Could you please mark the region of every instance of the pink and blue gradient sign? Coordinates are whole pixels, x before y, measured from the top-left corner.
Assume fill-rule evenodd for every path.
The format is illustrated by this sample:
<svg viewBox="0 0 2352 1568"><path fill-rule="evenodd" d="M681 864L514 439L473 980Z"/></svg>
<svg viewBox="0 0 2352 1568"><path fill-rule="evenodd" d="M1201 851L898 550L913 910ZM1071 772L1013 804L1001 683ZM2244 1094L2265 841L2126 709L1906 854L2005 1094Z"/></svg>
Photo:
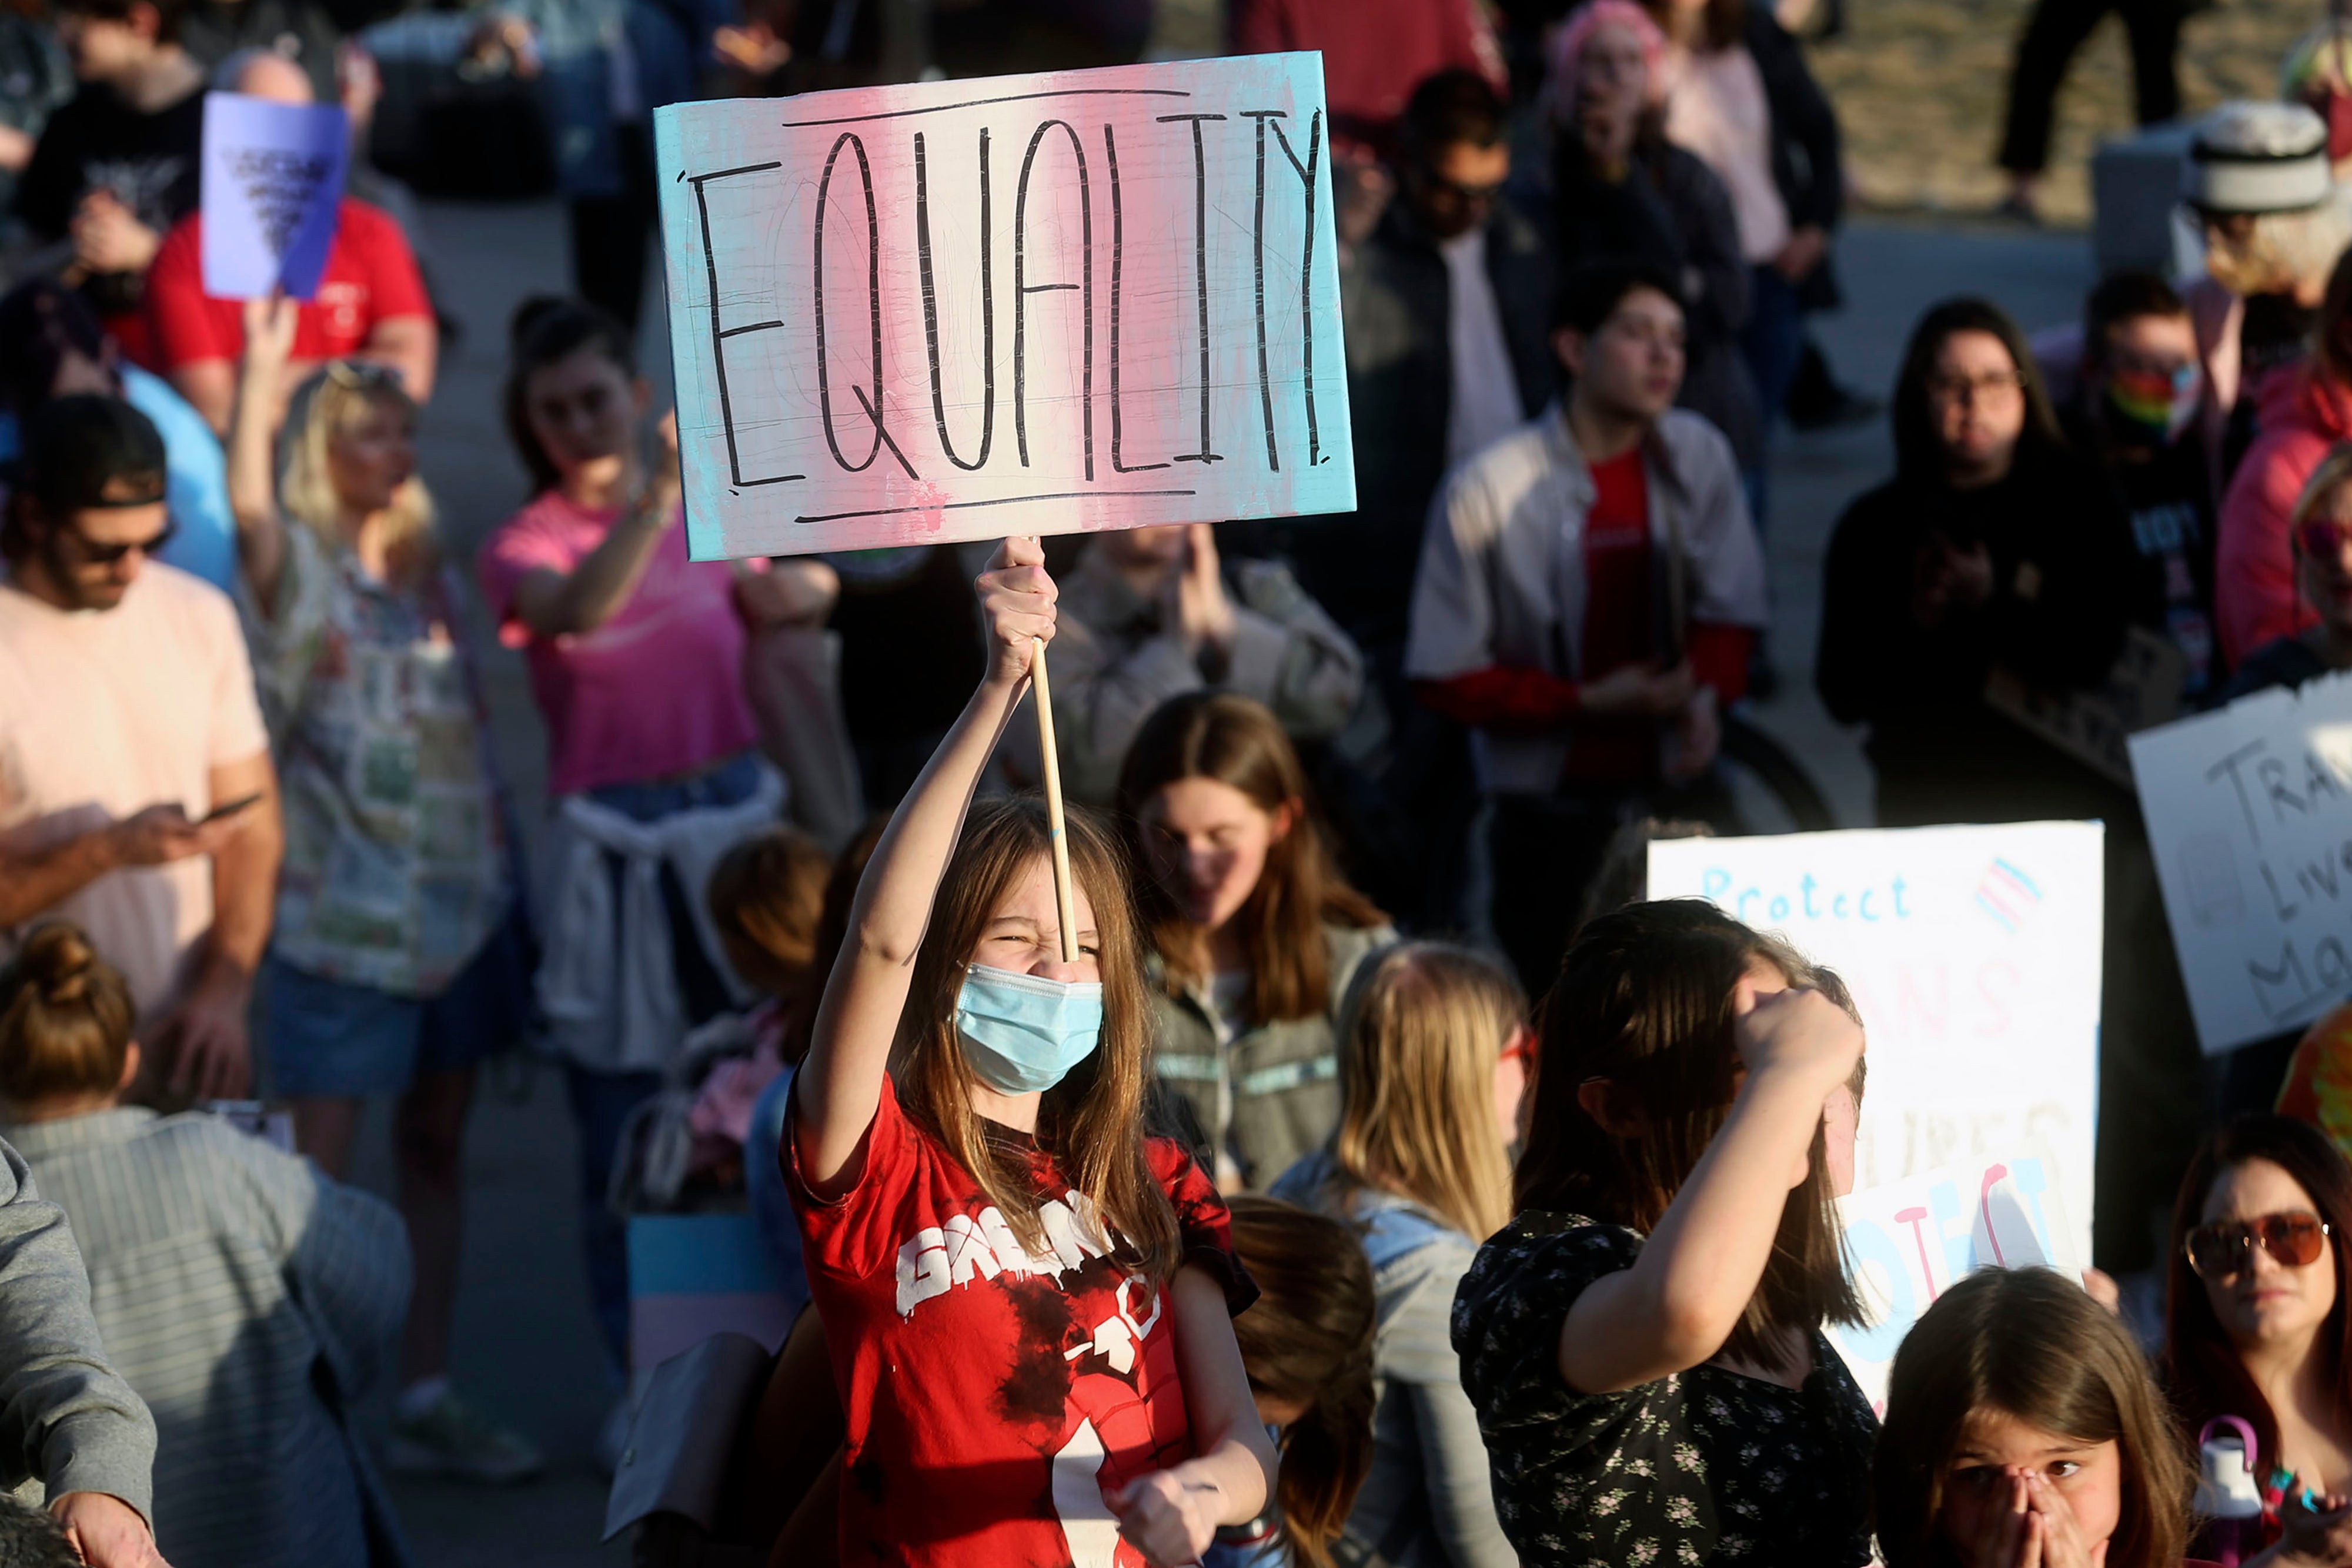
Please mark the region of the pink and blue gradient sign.
<svg viewBox="0 0 2352 1568"><path fill-rule="evenodd" d="M1353 509L1355 498L1331 195L1331 155L1319 55L1299 52L675 106L655 114L669 311L690 544L697 559L798 553Z"/></svg>

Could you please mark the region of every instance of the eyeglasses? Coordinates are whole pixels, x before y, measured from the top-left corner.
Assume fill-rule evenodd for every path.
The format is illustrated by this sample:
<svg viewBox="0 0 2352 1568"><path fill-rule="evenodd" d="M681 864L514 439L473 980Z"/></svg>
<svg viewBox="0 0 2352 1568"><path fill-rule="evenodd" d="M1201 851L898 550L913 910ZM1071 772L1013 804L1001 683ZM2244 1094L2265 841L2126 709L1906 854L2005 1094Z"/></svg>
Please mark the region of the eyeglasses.
<svg viewBox="0 0 2352 1568"><path fill-rule="evenodd" d="M2013 370L1971 377L1960 375L1933 377L1927 382L1927 389L1932 395L1952 402L1988 402L2013 397L2022 392L2022 377Z"/></svg>
<svg viewBox="0 0 2352 1568"><path fill-rule="evenodd" d="M1488 204L1498 198L1506 188L1506 182L1472 185L1454 181L1433 170L1424 168L1418 172L1419 182L1433 193L1448 195L1465 204Z"/></svg>
<svg viewBox="0 0 2352 1568"><path fill-rule="evenodd" d="M1522 1068L1531 1071L1536 1065L1538 1045L1538 1036L1532 1028L1523 1024L1515 1031L1499 1055L1503 1061L1515 1061Z"/></svg>
<svg viewBox="0 0 2352 1568"><path fill-rule="evenodd" d="M405 392L404 379L395 367L378 361L345 359L330 361L324 368L324 374L333 383L347 390L373 390L385 388Z"/></svg>
<svg viewBox="0 0 2352 1568"><path fill-rule="evenodd" d="M72 534L85 560L91 565L109 566L121 562L134 549L151 560L165 548L175 535L178 526L176 521L167 521L163 528L148 539L110 544L102 544L93 540L77 525L68 525L67 531Z"/></svg>
<svg viewBox="0 0 2352 1568"><path fill-rule="evenodd" d="M2204 1280L2228 1280L2250 1267L2253 1247L2257 1244L2283 1267L2305 1268L2318 1260L2324 1239L2331 1234L2329 1226L2308 1212L2280 1212L2244 1221L2218 1221L2198 1227L2188 1234L2183 1249L2192 1270Z"/></svg>

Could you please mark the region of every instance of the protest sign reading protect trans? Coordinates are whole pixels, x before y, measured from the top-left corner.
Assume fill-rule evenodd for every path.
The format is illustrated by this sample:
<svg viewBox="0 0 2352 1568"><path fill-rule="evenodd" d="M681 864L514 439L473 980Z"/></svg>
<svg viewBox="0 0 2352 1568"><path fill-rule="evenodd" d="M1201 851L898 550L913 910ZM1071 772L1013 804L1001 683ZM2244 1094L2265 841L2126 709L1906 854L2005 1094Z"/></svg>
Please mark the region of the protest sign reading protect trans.
<svg viewBox="0 0 2352 1568"><path fill-rule="evenodd" d="M2257 693L2222 709L2136 736L2129 747L2168 920L2202 1049L2213 1054L2304 1026L2352 994L2352 678L2336 674L2301 686Z"/></svg>
<svg viewBox="0 0 2352 1568"><path fill-rule="evenodd" d="M205 97L203 127L201 263L204 292L213 298L240 299L264 297L279 288L295 299L310 300L317 293L336 231L349 148L348 120L341 107L286 104L232 93L212 92Z"/></svg>
<svg viewBox="0 0 2352 1568"><path fill-rule="evenodd" d="M2097 823L2045 822L1654 841L1649 850L1649 896L1703 896L1754 928L1780 934L1808 958L1835 970L1853 990L1867 1033L1868 1077L1856 1150L1856 1188L1878 1187L1953 1165L2004 1155L2041 1142L2058 1161L2074 1256L2090 1256L2104 902L2103 828Z"/></svg>
<svg viewBox="0 0 2352 1568"><path fill-rule="evenodd" d="M654 116L689 545L698 559L1352 509L1355 497L1320 56L1283 54L668 106Z"/></svg>
<svg viewBox="0 0 2352 1568"><path fill-rule="evenodd" d="M1869 1320L1863 1327L1829 1326L1824 1331L1875 1411L1883 1415L1892 1360L1909 1329L1945 1290L1981 1267L2050 1267L2079 1281L2088 1255L2077 1248L2057 1162L2038 1144L2021 1153L1988 1156L1847 1196L1838 1206L1844 1244Z"/></svg>

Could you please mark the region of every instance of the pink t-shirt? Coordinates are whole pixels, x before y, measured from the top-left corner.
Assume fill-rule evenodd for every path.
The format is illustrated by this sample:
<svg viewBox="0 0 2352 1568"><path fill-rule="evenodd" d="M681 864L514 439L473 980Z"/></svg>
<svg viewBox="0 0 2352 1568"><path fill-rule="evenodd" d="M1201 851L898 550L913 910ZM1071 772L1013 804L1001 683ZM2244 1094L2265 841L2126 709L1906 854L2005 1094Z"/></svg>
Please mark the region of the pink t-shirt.
<svg viewBox="0 0 2352 1568"><path fill-rule="evenodd" d="M743 686L744 626L736 608L727 563L690 561L683 526L667 528L631 599L612 620L593 632L548 638L532 634L514 615L514 594L522 579L540 569L568 574L604 540L620 510L588 510L551 489L531 501L485 543L478 563L485 594L507 644L525 648L535 695L550 732L550 792L559 794L686 773L752 747L758 735Z"/></svg>
<svg viewBox="0 0 2352 1568"><path fill-rule="evenodd" d="M161 804L178 803L192 819L212 810L210 770L249 761L268 748L247 651L233 603L213 586L167 566L149 562L113 610L64 612L10 585L0 574L0 843L30 853ZM143 1017L152 1019L176 1003L213 919L212 862L200 856L106 873L28 924L56 917L79 924L126 977ZM0 958L24 933L0 930Z"/></svg>

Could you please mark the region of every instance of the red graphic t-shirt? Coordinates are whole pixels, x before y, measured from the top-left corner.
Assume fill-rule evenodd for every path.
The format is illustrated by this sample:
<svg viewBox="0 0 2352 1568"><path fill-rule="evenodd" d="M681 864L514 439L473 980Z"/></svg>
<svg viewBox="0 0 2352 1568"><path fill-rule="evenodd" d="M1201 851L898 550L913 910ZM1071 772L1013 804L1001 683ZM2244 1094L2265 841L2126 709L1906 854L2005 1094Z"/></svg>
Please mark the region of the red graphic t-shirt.
<svg viewBox="0 0 2352 1568"><path fill-rule="evenodd" d="M1654 658L1653 549L1642 449L1637 445L1615 458L1591 465L1595 496L1584 522L1580 547L1587 591L1580 644L1580 680L1591 683L1629 664ZM1655 725L1650 718L1595 716L1579 721L1565 769L1570 777L1591 779L1641 779L1652 770L1657 747Z"/></svg>
<svg viewBox="0 0 2352 1568"><path fill-rule="evenodd" d="M824 1319L847 1425L839 1526L842 1562L918 1565L989 1563L1144 1568L1144 1558L1120 1539L1104 1492L1195 1456L1180 1379L1170 1294L1121 1260L1128 1250L1086 1196L1066 1186L1048 1155L1036 1157L1047 1249L1030 1254L967 1170L907 1118L886 1078L857 1186L830 1204L815 1200L801 1179L793 1135L784 1138L784 1167L798 1212L813 1298ZM1230 1251L1229 1216L1212 1186L1176 1143L1150 1140L1150 1166L1176 1208L1185 1259L1216 1271L1236 1312L1257 1294Z"/></svg>

